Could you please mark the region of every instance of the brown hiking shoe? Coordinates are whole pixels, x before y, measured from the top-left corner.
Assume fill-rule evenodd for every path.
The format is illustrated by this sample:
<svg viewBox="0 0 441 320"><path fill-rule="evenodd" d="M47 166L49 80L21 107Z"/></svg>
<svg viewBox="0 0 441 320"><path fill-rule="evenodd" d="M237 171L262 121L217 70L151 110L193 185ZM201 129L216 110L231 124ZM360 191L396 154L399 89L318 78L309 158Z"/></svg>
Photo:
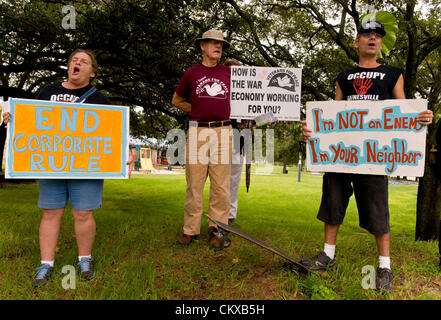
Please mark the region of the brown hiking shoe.
<svg viewBox="0 0 441 320"><path fill-rule="evenodd" d="M210 237L209 242L210 244L214 249L221 250L224 248L224 242L222 238L219 238L215 236L211 236L213 237Z"/></svg>
<svg viewBox="0 0 441 320"><path fill-rule="evenodd" d="M187 234L182 234L177 240L178 243L185 246L189 245L195 237L196 236L185 235Z"/></svg>
<svg viewBox="0 0 441 320"><path fill-rule="evenodd" d="M221 250L230 246L231 242L223 233L214 227L209 227L208 230L209 238L209 242L212 247L217 250Z"/></svg>

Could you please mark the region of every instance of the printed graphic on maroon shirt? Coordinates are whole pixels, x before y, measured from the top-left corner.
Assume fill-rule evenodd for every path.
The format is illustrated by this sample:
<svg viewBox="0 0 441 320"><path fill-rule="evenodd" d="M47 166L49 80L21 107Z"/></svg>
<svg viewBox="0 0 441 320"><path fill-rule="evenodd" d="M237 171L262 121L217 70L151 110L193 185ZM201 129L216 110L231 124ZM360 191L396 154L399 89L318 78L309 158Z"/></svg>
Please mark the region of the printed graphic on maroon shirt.
<svg viewBox="0 0 441 320"><path fill-rule="evenodd" d="M196 94L199 98L210 98L223 99L227 99L229 93L228 88L225 83L220 80L215 78L211 78L203 77L197 81Z"/></svg>

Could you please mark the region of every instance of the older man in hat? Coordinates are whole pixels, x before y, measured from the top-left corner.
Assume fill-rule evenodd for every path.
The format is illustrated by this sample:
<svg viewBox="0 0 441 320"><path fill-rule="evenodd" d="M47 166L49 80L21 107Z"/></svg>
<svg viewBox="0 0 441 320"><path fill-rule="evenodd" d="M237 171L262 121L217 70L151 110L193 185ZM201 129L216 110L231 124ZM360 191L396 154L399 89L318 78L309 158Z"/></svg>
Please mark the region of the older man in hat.
<svg viewBox="0 0 441 320"><path fill-rule="evenodd" d="M207 215L228 225L231 157L230 86L230 68L219 63L223 52L229 45L219 30L211 29L203 34L201 38L196 39L195 45L203 54L202 62L187 70L184 74L173 96L172 103L177 108L189 113L189 130L187 134L186 155L186 200L184 208L184 221L183 234L177 239L181 245L189 245L200 233L201 220L203 209L203 193L206 180L210 176L210 197ZM222 231L217 229L213 223L209 222L208 232L210 245L216 249L222 249L230 245L230 241Z"/></svg>
<svg viewBox="0 0 441 320"><path fill-rule="evenodd" d="M335 248L338 230L343 221L348 203L353 192L355 196L359 215L360 226L375 236L377 246L379 254L379 266L376 273L377 277L376 284L378 290L392 291L392 282L393 276L390 265L390 234L388 200L388 183L387 176L377 175L339 173L326 172L323 177L323 191L321 203L317 218L325 223L325 238L324 249L315 256L301 261L305 265L314 270L323 271L335 265ZM382 48L382 39L386 34L383 25L377 21L369 21L360 26L354 44L359 56L359 63L355 68L347 70L339 74L337 78L335 100L372 100L405 99L404 86L404 81L401 69L378 63L376 59L377 55ZM417 115L416 120L423 125L429 125L434 117L432 111L428 110ZM311 137L311 130L306 127L306 121L302 121L303 127L303 135L306 141Z"/></svg>

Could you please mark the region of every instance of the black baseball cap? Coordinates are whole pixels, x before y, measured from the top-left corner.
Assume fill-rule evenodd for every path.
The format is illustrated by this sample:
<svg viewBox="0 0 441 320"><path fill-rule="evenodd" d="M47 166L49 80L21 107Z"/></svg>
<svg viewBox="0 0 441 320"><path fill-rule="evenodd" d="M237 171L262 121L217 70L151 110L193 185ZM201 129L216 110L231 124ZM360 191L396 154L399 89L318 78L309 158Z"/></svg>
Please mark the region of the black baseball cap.
<svg viewBox="0 0 441 320"><path fill-rule="evenodd" d="M376 21L370 21L363 23L358 30L357 34L368 33L369 33L372 31L376 31L376 32L384 37L386 35L386 31L384 30L384 26L380 23Z"/></svg>

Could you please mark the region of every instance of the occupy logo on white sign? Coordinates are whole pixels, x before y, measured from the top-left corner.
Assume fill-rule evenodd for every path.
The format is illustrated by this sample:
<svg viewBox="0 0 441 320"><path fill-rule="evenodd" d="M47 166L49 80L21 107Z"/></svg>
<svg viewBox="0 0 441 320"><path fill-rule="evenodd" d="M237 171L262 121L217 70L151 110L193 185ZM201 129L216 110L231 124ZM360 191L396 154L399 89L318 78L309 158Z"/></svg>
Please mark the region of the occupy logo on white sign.
<svg viewBox="0 0 441 320"><path fill-rule="evenodd" d="M299 82L295 74L294 75L291 71L284 69L280 69L272 72L268 75L267 79L269 79L268 87L278 87L292 92L296 92L296 88L299 86Z"/></svg>

